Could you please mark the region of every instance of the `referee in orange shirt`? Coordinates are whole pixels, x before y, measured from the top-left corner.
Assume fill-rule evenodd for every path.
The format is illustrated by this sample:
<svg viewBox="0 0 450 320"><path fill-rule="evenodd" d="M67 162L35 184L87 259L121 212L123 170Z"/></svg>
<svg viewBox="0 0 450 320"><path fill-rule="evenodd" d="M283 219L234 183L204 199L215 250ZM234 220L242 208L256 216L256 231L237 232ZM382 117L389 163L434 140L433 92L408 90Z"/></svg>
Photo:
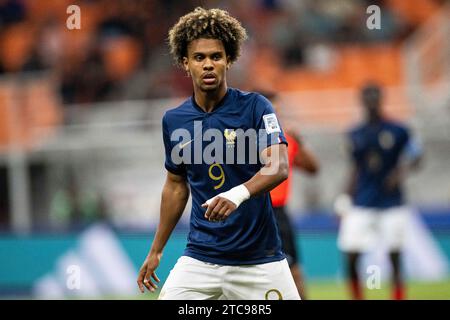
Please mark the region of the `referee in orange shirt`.
<svg viewBox="0 0 450 320"><path fill-rule="evenodd" d="M294 280L301 298L306 300L305 285L301 265L299 259L299 255L296 247L294 231L291 222L287 213L286 206L289 200L291 189L291 180L293 168L296 168L315 176L319 171L319 164L317 159L310 150L307 149L303 144L300 136L292 130L285 128L285 134L288 144L289 174L288 179L283 182L271 191L270 194L279 229L280 237L282 241L282 249L286 256ZM277 97L275 93L271 92L264 92L258 91L273 103L275 110L277 109Z"/></svg>

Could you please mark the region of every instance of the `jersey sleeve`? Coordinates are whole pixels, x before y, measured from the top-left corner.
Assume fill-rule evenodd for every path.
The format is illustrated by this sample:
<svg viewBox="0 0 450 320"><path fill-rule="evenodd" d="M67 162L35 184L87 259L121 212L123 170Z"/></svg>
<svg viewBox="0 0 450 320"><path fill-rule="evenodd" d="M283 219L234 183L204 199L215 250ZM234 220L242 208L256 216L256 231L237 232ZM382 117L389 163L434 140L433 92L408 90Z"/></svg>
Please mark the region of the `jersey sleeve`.
<svg viewBox="0 0 450 320"><path fill-rule="evenodd" d="M422 156L423 152L423 148L421 143L409 130L404 134L406 135L404 143L403 150L402 148L404 158L410 161L413 161Z"/></svg>
<svg viewBox="0 0 450 320"><path fill-rule="evenodd" d="M357 143L357 139L356 135L353 131L349 131L351 132L348 132L345 138L344 144L344 148L348 156L352 161L357 162L360 152L358 152Z"/></svg>
<svg viewBox="0 0 450 320"><path fill-rule="evenodd" d="M367 166L367 160L370 155L370 144L367 138L367 133L364 127L359 126L349 131L347 142L348 158L349 162L360 169L363 166Z"/></svg>
<svg viewBox="0 0 450 320"><path fill-rule="evenodd" d="M269 100L261 95L257 94L255 104L255 109L254 114L256 123L255 128L258 134L257 145L259 152L272 145L282 143L287 145L288 144L282 128L276 115L273 107Z"/></svg>
<svg viewBox="0 0 450 320"><path fill-rule="evenodd" d="M168 128L166 114L163 118L162 122L163 140L165 151L165 168L170 172L177 175L186 175L186 171L185 166L183 163L175 163L172 158L172 154L173 146L172 142L170 138L170 133Z"/></svg>

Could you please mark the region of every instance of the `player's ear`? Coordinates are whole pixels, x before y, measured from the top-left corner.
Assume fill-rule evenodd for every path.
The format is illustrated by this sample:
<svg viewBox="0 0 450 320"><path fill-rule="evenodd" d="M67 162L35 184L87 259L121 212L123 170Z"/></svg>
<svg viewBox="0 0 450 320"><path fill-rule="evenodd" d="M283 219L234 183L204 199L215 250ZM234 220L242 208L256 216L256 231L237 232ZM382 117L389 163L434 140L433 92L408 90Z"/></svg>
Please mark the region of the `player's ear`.
<svg viewBox="0 0 450 320"><path fill-rule="evenodd" d="M190 72L188 63L188 59L187 57L183 57L183 64L187 77L190 77Z"/></svg>
<svg viewBox="0 0 450 320"><path fill-rule="evenodd" d="M189 73L188 59L187 57L183 57L183 60L182 61L185 71Z"/></svg>
<svg viewBox="0 0 450 320"><path fill-rule="evenodd" d="M228 70L230 68L231 64L230 56L227 56L227 64L226 69Z"/></svg>

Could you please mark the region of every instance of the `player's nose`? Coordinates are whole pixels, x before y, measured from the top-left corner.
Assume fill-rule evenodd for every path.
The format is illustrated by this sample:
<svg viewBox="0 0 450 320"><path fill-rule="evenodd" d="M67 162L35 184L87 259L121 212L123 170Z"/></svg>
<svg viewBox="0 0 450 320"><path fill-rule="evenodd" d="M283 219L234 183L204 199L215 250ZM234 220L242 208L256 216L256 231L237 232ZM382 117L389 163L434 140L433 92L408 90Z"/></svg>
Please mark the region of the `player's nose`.
<svg viewBox="0 0 450 320"><path fill-rule="evenodd" d="M205 59L205 61L203 67L204 70L208 70L209 71L214 69L214 66L211 60L212 59Z"/></svg>

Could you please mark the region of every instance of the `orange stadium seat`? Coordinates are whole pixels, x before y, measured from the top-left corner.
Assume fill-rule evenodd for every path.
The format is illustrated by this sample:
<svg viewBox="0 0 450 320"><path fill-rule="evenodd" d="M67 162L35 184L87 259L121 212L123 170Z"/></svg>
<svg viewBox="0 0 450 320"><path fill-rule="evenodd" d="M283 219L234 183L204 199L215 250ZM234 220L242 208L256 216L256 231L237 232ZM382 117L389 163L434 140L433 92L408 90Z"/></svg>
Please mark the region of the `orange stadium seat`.
<svg viewBox="0 0 450 320"><path fill-rule="evenodd" d="M108 39L104 46L103 54L106 71L110 78L116 80L120 80L124 79L133 73L136 69L140 60L140 55L142 54L140 45L137 41L130 37L124 36Z"/></svg>
<svg viewBox="0 0 450 320"><path fill-rule="evenodd" d="M50 17L57 17L58 22L62 22L66 20L68 16L66 12L68 6L72 4L76 4L76 1L70 0L60 0L56 1L52 0L41 0L37 1L23 1L26 8L28 18L34 23L41 23L46 20Z"/></svg>
<svg viewBox="0 0 450 320"><path fill-rule="evenodd" d="M443 1L431 0L386 0L387 4L394 12L413 25L418 25L422 23L438 11Z"/></svg>
<svg viewBox="0 0 450 320"><path fill-rule="evenodd" d="M276 76L271 76L277 80L272 84L279 90L288 91L328 89L358 87L363 83L369 80L375 80L383 85L390 86L400 85L402 82L402 67L400 49L394 46L388 45L376 45L372 46L343 46L336 49L336 54L337 58L334 66L329 70L320 72L304 68L282 69L278 67ZM261 71L266 78L267 72L261 67ZM261 66L268 64L268 62L260 61Z"/></svg>
<svg viewBox="0 0 450 320"><path fill-rule="evenodd" d="M358 86L370 79L375 80L384 85L399 85L402 81L401 77L402 73L402 69L401 58L399 49L394 46L388 45L375 45L367 47L360 47L356 46L346 47L341 49L338 70L339 74L343 77L343 81L347 82L345 86Z"/></svg>
<svg viewBox="0 0 450 320"><path fill-rule="evenodd" d="M286 70L278 69L277 81L272 84L280 91L290 91L283 100L291 121L310 126L332 126L342 128L346 127L356 120L359 114L358 88L368 81L375 81L386 87L385 104L385 112L389 117L406 120L412 112L404 92L398 89L403 83L402 74L401 52L398 47L391 45L373 45L369 46L344 46L336 48L336 58L335 65L329 70L320 72L305 68L298 68Z"/></svg>
<svg viewBox="0 0 450 320"><path fill-rule="evenodd" d="M7 148L9 144L15 141L27 149L49 136L53 131L62 121L62 112L60 104L51 82L47 79L36 79L34 80L27 80L19 85L14 86L10 83L4 82L0 84L0 149ZM11 114L14 109L15 114Z"/></svg>
<svg viewBox="0 0 450 320"><path fill-rule="evenodd" d="M0 148L2 148L6 146L10 138L9 137L9 124L10 118L9 120L8 104L8 100L11 99L11 92L12 91L8 90L8 87L4 85L0 85Z"/></svg>
<svg viewBox="0 0 450 320"><path fill-rule="evenodd" d="M33 47L34 37L34 26L28 23L18 23L3 30L0 39L0 60L6 71L14 72L20 70L27 60Z"/></svg>

